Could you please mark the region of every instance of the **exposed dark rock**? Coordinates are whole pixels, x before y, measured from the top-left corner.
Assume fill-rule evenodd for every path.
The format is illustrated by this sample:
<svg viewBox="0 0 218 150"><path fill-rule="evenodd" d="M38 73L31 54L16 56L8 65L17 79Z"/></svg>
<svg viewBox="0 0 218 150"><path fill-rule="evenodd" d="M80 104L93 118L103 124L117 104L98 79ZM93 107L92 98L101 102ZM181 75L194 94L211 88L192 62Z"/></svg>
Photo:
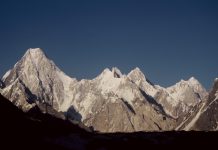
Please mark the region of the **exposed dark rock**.
<svg viewBox="0 0 218 150"><path fill-rule="evenodd" d="M5 87L4 83L0 80L0 89L1 89Z"/></svg>

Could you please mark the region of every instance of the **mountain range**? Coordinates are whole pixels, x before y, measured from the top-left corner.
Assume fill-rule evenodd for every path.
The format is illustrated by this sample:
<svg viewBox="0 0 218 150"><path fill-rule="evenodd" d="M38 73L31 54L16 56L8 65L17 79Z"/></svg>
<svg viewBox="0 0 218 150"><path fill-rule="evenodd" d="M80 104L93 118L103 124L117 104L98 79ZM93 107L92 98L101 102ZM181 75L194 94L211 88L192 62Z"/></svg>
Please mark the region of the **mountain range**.
<svg viewBox="0 0 218 150"><path fill-rule="evenodd" d="M80 80L68 76L56 66L54 62L48 58L41 48L32 48L27 50L23 57L4 75L0 81L0 90L1 94L12 102L16 106L24 112L28 112L37 106L42 113L47 113L63 120L68 120L74 123L82 124L95 131L103 133L124 132L153 131L191 130L206 131L214 131L218 130L218 116L217 111L218 105L217 101L218 97L218 79L215 79L214 85L211 91L207 92L198 80L193 77L187 80L182 80L170 87L165 88L154 84L148 79L145 76L139 68L136 68L126 75L122 73L119 69L115 67L111 69L106 68L102 73L95 78L91 80L84 79Z"/></svg>

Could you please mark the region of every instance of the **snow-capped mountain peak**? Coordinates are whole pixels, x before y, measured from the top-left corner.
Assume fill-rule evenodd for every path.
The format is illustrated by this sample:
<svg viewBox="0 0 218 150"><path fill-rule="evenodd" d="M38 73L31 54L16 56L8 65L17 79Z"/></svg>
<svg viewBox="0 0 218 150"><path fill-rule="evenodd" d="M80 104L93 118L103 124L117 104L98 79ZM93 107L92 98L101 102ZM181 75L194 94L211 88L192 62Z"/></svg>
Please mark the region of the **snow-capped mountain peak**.
<svg viewBox="0 0 218 150"><path fill-rule="evenodd" d="M141 70L137 67L131 71L130 72L127 76L130 80L134 83L143 91L147 94L153 97L157 92L158 91L152 82L149 81L145 76Z"/></svg>
<svg viewBox="0 0 218 150"><path fill-rule="evenodd" d="M32 48L27 50L23 57L19 60L13 68L4 75L4 79L3 81L7 87L11 87L11 85L19 85L18 89L26 89L30 92L27 92L29 97L32 97L31 101L38 101L46 102L54 108L58 110L62 107L64 100L69 100L67 99L72 97L70 97L71 93L69 92L72 84L78 81L69 77L64 73L56 66L54 62L47 58L45 54L42 49L38 48L32 49ZM14 91L16 88L6 88L5 94L8 90L19 95L18 91ZM12 101L16 99L16 95L10 98ZM18 106L23 104L19 103Z"/></svg>
<svg viewBox="0 0 218 150"><path fill-rule="evenodd" d="M196 78L192 77L188 80L187 79L187 83L192 86L196 86L201 84L200 83Z"/></svg>
<svg viewBox="0 0 218 150"><path fill-rule="evenodd" d="M31 54L34 58L35 55L35 57L45 55L44 51L40 48L31 48L29 49L28 49L25 55L27 54Z"/></svg>
<svg viewBox="0 0 218 150"><path fill-rule="evenodd" d="M109 80L115 78L120 78L124 77L120 70L116 67L114 67L110 70L109 68L104 69L102 72L96 79L100 79L100 80L104 79L105 80Z"/></svg>
<svg viewBox="0 0 218 150"><path fill-rule="evenodd" d="M146 80L145 76L142 72L137 66L136 68L131 71L130 72L127 76L131 79L133 80L137 80L135 79L140 80Z"/></svg>
<svg viewBox="0 0 218 150"><path fill-rule="evenodd" d="M98 75L97 79L101 79L106 78L113 77L113 73L112 72L109 68L105 68L100 75Z"/></svg>
<svg viewBox="0 0 218 150"><path fill-rule="evenodd" d="M191 77L191 79L190 77L188 81L195 83L197 82L198 84L198 81L195 77Z"/></svg>
<svg viewBox="0 0 218 150"><path fill-rule="evenodd" d="M180 98L181 99L185 99L183 98L181 97L187 97L183 94L186 93L188 91L194 94L199 94L201 100L204 96L208 95L207 94L207 91L205 89L200 83L198 80L193 77L190 78L190 79L186 81L187 80L182 80L174 85L170 87L167 88L167 90L172 96L173 97L176 99Z"/></svg>
<svg viewBox="0 0 218 150"><path fill-rule="evenodd" d="M15 64L13 69L11 69L5 73L6 74L2 77L2 81L6 83L4 84L8 84L12 81L13 81L9 75L12 76L12 74L17 74L19 72L20 74L22 70L23 71L22 74L25 74L29 69L33 69L34 68L38 70L39 66L40 67L43 63L44 65L49 63L50 64L52 63L46 56L42 49L38 48L31 48L29 49L28 49L20 60ZM14 76L16 79L17 77L16 75L16 77Z"/></svg>
<svg viewBox="0 0 218 150"><path fill-rule="evenodd" d="M107 68L98 76L98 77L94 79L98 83L98 87L105 92L111 91L112 90L116 90L121 83L122 79L122 75L118 68L112 68L112 70L111 70Z"/></svg>
<svg viewBox="0 0 218 150"><path fill-rule="evenodd" d="M130 73L126 76L130 78L130 80L131 80L137 84L139 84L141 81L146 82L152 86L154 86L154 84L150 81L149 80L149 79L145 77L144 73L137 67L136 68L129 72Z"/></svg>
<svg viewBox="0 0 218 150"><path fill-rule="evenodd" d="M193 88L193 89L195 93L198 93L201 99L206 98L204 97L208 95L208 94L206 90L202 85L196 78L192 77L188 80L189 85Z"/></svg>
<svg viewBox="0 0 218 150"><path fill-rule="evenodd" d="M172 116L176 118L180 116L178 115L186 114L190 109L198 104L202 100L207 96L207 92L203 86L202 86L198 80L193 77L192 77L188 80L183 80L183 79L179 82L172 86L165 89L163 87L161 92L160 90L156 96L159 101L164 107L167 112Z"/></svg>
<svg viewBox="0 0 218 150"><path fill-rule="evenodd" d="M179 130L183 130L190 131L188 130L207 131L217 131L218 129L218 117L216 111L217 113L218 103L218 80L215 79L215 81L212 89L209 93L207 97L205 97L205 100L200 102L197 106L193 108L184 120L177 128Z"/></svg>
<svg viewBox="0 0 218 150"><path fill-rule="evenodd" d="M207 93L206 89L205 89L197 79L193 77L192 77L187 80L183 80L183 79L179 82L172 86L167 88L168 89L181 89L188 88L188 87L193 89L195 93L202 93L201 97L202 95L202 99L204 95L205 96Z"/></svg>
<svg viewBox="0 0 218 150"><path fill-rule="evenodd" d="M117 67L113 67L112 70L112 72L115 78L121 78L123 76L121 72Z"/></svg>
<svg viewBox="0 0 218 150"><path fill-rule="evenodd" d="M31 48L29 49L28 49L26 53L24 55L22 59L23 59L24 63L28 64L26 65L32 64L36 67L38 68L43 62L43 64L48 63L52 63L47 57L45 53L44 53L42 49L38 48Z"/></svg>

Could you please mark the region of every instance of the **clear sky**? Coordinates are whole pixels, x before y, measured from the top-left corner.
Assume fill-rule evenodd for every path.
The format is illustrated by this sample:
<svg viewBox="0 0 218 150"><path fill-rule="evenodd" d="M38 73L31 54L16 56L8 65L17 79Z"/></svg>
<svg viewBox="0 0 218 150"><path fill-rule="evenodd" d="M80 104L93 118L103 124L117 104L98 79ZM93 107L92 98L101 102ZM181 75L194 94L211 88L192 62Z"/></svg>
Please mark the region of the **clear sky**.
<svg viewBox="0 0 218 150"><path fill-rule="evenodd" d="M124 73L128 73L132 68L139 67L149 79L155 83L166 87L171 85L182 79L187 79L194 75L208 90L212 85L214 78L218 76L218 1L204 0L144 0L140 1L134 0L130 1L126 0L86 0L37 0L33 1L29 0L1 0L0 5L0 52L1 57L0 62L0 74L1 76L19 60L28 48L33 48L38 47L42 48L51 59L65 72L72 77L91 79L98 75L104 68L116 66Z"/></svg>

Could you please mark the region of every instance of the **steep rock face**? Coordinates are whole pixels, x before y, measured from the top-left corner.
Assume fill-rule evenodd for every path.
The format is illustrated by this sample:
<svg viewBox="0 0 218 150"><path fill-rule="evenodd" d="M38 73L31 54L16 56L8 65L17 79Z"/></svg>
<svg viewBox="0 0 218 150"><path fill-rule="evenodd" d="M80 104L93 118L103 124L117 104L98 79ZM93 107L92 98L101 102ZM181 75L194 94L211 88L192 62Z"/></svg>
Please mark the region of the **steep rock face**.
<svg viewBox="0 0 218 150"><path fill-rule="evenodd" d="M190 130L211 131L218 130L218 112L217 114L218 106L218 79L215 79L214 85L208 97L204 98L206 99L200 103L190 112L186 118L186 119L178 128L178 129L187 130L187 131Z"/></svg>
<svg viewBox="0 0 218 150"><path fill-rule="evenodd" d="M38 99L29 91L29 90L24 84L21 80L17 79L14 82L2 90L1 94L8 98L10 98L10 101L25 112L32 108L35 104L33 104L34 100Z"/></svg>
<svg viewBox="0 0 218 150"><path fill-rule="evenodd" d="M4 84L0 79L0 89L4 88Z"/></svg>
<svg viewBox="0 0 218 150"><path fill-rule="evenodd" d="M2 92L3 87L4 89L4 84L1 80L0 78L0 95Z"/></svg>
<svg viewBox="0 0 218 150"><path fill-rule="evenodd" d="M133 108L128 108L132 106L127 105L122 99L117 99L115 103L110 101L102 106L102 108L92 117L84 121L87 125L92 126L97 130L103 132L125 132L146 131L159 131L163 130L166 131L171 130L173 129L175 125L175 121L162 114L149 106L146 105L141 102L136 102L136 103Z"/></svg>
<svg viewBox="0 0 218 150"><path fill-rule="evenodd" d="M26 101L33 102L37 101L41 103L47 103L48 105L52 105L55 109L59 110L64 100L69 98L70 94L66 93L70 88L76 81L75 79L72 79L67 76L58 68L57 68L55 64L47 58L42 50L38 48L34 49L29 49L22 58L14 67L14 68L7 72L2 79L6 87L3 91L3 95L4 95L13 102L19 99L19 103L15 102L18 107L22 107Z"/></svg>

